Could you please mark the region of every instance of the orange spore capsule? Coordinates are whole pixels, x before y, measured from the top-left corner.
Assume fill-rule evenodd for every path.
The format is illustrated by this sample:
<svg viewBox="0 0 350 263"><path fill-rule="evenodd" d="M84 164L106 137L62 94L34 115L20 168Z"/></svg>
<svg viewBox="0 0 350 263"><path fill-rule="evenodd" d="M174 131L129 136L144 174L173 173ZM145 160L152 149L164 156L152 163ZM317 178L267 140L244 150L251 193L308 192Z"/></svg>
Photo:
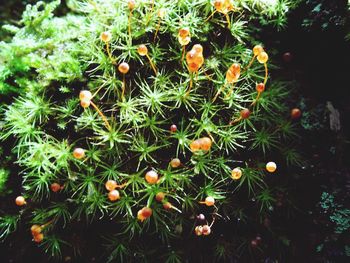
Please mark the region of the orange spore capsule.
<svg viewBox="0 0 350 263"><path fill-rule="evenodd" d="M52 183L50 186L51 191L56 193L57 192L61 190L61 185L57 183Z"/></svg>
<svg viewBox="0 0 350 263"><path fill-rule="evenodd" d="M256 85L256 91L260 93L264 91L265 89L265 84L264 83L260 83Z"/></svg>
<svg viewBox="0 0 350 263"><path fill-rule="evenodd" d="M124 62L122 62L118 67L119 72L123 74L127 74L130 68L128 63Z"/></svg>
<svg viewBox="0 0 350 263"><path fill-rule="evenodd" d="M200 66L196 63L190 63L188 66L190 72L197 72L199 70Z"/></svg>
<svg viewBox="0 0 350 263"><path fill-rule="evenodd" d="M195 233L197 236L201 236L202 234L202 230L203 232L202 226L196 226L195 229Z"/></svg>
<svg viewBox="0 0 350 263"><path fill-rule="evenodd" d="M177 131L177 126L174 124L173 123L170 127L170 131L174 133L175 132Z"/></svg>
<svg viewBox="0 0 350 263"><path fill-rule="evenodd" d="M145 218L149 218L152 214L152 209L148 207L144 207L142 210L142 214Z"/></svg>
<svg viewBox="0 0 350 263"><path fill-rule="evenodd" d="M42 230L41 226L37 225L32 225L31 228L31 232L33 236L40 234L42 231Z"/></svg>
<svg viewBox="0 0 350 263"><path fill-rule="evenodd" d="M101 33L100 38L102 41L106 43L111 41L112 37L111 33L107 31Z"/></svg>
<svg viewBox="0 0 350 263"><path fill-rule="evenodd" d="M152 215L152 209L148 207L143 207L145 208L140 209L137 214L138 219L142 222L143 221L148 218Z"/></svg>
<svg viewBox="0 0 350 263"><path fill-rule="evenodd" d="M291 111L291 118L294 120L300 118L302 114L300 109L296 108L293 108Z"/></svg>
<svg viewBox="0 0 350 263"><path fill-rule="evenodd" d="M145 176L146 181L150 184L154 184L157 183L158 179L158 175L155 171L151 170L152 171L148 171Z"/></svg>
<svg viewBox="0 0 350 263"><path fill-rule="evenodd" d="M253 53L256 57L257 56L262 52L264 51L263 47L261 45L257 45L253 47Z"/></svg>
<svg viewBox="0 0 350 263"><path fill-rule="evenodd" d="M181 28L179 31L178 36L182 38L184 38L190 35L190 29L187 27L183 27L185 28Z"/></svg>
<svg viewBox="0 0 350 263"><path fill-rule="evenodd" d="M162 192L158 192L155 197L155 198L158 202L162 202L164 200L165 196L166 195Z"/></svg>
<svg viewBox="0 0 350 263"><path fill-rule="evenodd" d="M204 137L200 139L199 138L201 146L201 150L205 151L209 151L212 145L212 140L208 137Z"/></svg>
<svg viewBox="0 0 350 263"><path fill-rule="evenodd" d="M186 58L188 64L189 64L194 62L197 55L196 51L192 49L192 51L191 49L188 53L187 51Z"/></svg>
<svg viewBox="0 0 350 263"><path fill-rule="evenodd" d="M120 194L118 190L113 190L108 193L108 197L110 201L116 201L120 199Z"/></svg>
<svg viewBox="0 0 350 263"><path fill-rule="evenodd" d="M38 234L33 236L33 238L34 242L39 243L41 243L44 238L44 235L41 233Z"/></svg>
<svg viewBox="0 0 350 263"><path fill-rule="evenodd" d="M105 184L105 188L109 191L115 190L117 186L118 186L116 181L114 180L108 180Z"/></svg>
<svg viewBox="0 0 350 263"><path fill-rule="evenodd" d="M248 119L251 113L249 109L242 109L240 113L242 119Z"/></svg>
<svg viewBox="0 0 350 263"><path fill-rule="evenodd" d="M146 56L148 53L148 49L146 45L143 44L139 46L137 50L137 51L140 56Z"/></svg>
<svg viewBox="0 0 350 263"><path fill-rule="evenodd" d="M199 150L201 149L201 145L199 141L200 140L196 140L192 142L191 141L190 148L192 152L200 151Z"/></svg>
<svg viewBox="0 0 350 263"><path fill-rule="evenodd" d="M216 10L220 12L223 10L224 4L224 0L215 0L213 4Z"/></svg>
<svg viewBox="0 0 350 263"><path fill-rule="evenodd" d="M237 82L240 76L241 70L240 64L236 63L232 64L226 74L226 78L229 83Z"/></svg>
<svg viewBox="0 0 350 263"><path fill-rule="evenodd" d="M81 148L75 148L73 152L73 157L77 159L81 159L85 157L85 150Z"/></svg>
<svg viewBox="0 0 350 263"><path fill-rule="evenodd" d="M135 0L128 0L128 6L129 10L133 10L135 8L136 4Z"/></svg>
<svg viewBox="0 0 350 263"><path fill-rule="evenodd" d="M240 168L235 168L231 171L231 175L232 179L237 180L241 178L242 174L242 172Z"/></svg>
<svg viewBox="0 0 350 263"><path fill-rule="evenodd" d="M171 209L172 208L172 204L170 202L166 202L163 204L163 208L167 210Z"/></svg>
<svg viewBox="0 0 350 263"><path fill-rule="evenodd" d="M266 170L271 173L275 172L277 168L277 166L275 162L268 162L266 165Z"/></svg>
<svg viewBox="0 0 350 263"><path fill-rule="evenodd" d="M170 164L172 168L176 168L180 166L181 164L181 163L180 159L176 158L175 158L171 160Z"/></svg>
<svg viewBox="0 0 350 263"><path fill-rule="evenodd" d="M142 222L146 219L143 215L142 213L142 209L138 211L137 215L137 219Z"/></svg>
<svg viewBox="0 0 350 263"><path fill-rule="evenodd" d="M202 234L205 235L209 235L211 232L211 227L209 225L206 225L202 226Z"/></svg>
<svg viewBox="0 0 350 263"><path fill-rule="evenodd" d="M15 200L16 205L19 206L24 206L26 203L25 198L22 196L18 196Z"/></svg>
<svg viewBox="0 0 350 263"><path fill-rule="evenodd" d="M215 203L215 199L213 197L209 196L207 198L206 196L205 203L207 206L213 206Z"/></svg>
<svg viewBox="0 0 350 263"><path fill-rule="evenodd" d="M263 64L267 62L268 60L268 55L267 53L263 51L264 52L261 52L257 57L257 61L258 59L259 63Z"/></svg>

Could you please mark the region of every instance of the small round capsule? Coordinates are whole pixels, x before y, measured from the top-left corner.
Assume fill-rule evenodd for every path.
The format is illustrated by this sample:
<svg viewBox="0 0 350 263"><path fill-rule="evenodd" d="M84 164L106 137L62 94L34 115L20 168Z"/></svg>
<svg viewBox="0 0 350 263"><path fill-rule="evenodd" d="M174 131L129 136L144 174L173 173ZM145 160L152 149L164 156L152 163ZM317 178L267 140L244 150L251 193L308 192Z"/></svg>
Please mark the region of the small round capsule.
<svg viewBox="0 0 350 263"><path fill-rule="evenodd" d="M128 63L124 62L120 63L122 64L119 64L118 68L119 72L123 74L127 74L130 68Z"/></svg>
<svg viewBox="0 0 350 263"><path fill-rule="evenodd" d="M256 85L256 91L260 93L264 91L265 89L265 84L264 83L260 83Z"/></svg>
<svg viewBox="0 0 350 263"><path fill-rule="evenodd" d="M33 236L33 238L34 242L39 243L41 243L44 238L44 235L41 233L38 234Z"/></svg>
<svg viewBox="0 0 350 263"><path fill-rule="evenodd" d="M31 232L33 236L40 234L42 231L42 229L40 225L32 225L31 228Z"/></svg>
<svg viewBox="0 0 350 263"><path fill-rule="evenodd" d="M251 113L249 109L242 109L240 113L241 118L244 119L248 119Z"/></svg>
<svg viewBox="0 0 350 263"><path fill-rule="evenodd" d="M154 184L157 183L158 179L158 175L155 171L151 170L152 171L148 171L145 176L146 181L150 184Z"/></svg>
<svg viewBox="0 0 350 263"><path fill-rule="evenodd" d="M182 38L184 38L190 35L190 29L187 27L183 27L185 28L181 28L179 31L178 36Z"/></svg>
<svg viewBox="0 0 350 263"><path fill-rule="evenodd" d="M77 159L81 159L85 157L85 150L81 148L75 148L73 152L73 157Z"/></svg>
<svg viewBox="0 0 350 263"><path fill-rule="evenodd" d="M118 190L113 190L108 193L108 197L110 201L116 201L120 199L120 194Z"/></svg>
<svg viewBox="0 0 350 263"><path fill-rule="evenodd" d="M239 180L240 179L242 175L242 171L241 169L237 167L238 168L234 168L231 172L231 175L232 179L237 180Z"/></svg>
<svg viewBox="0 0 350 263"><path fill-rule="evenodd" d="M61 185L57 183L52 183L50 186L51 191L56 193L57 192L61 190Z"/></svg>
<svg viewBox="0 0 350 263"><path fill-rule="evenodd" d="M291 111L291 117L294 121L295 120L300 118L302 114L300 109L296 108L293 108Z"/></svg>
<svg viewBox="0 0 350 263"><path fill-rule="evenodd" d="M261 45L258 45L254 46L253 50L253 54L256 56L257 56L262 52L264 51L263 47Z"/></svg>
<svg viewBox="0 0 350 263"><path fill-rule="evenodd" d="M215 199L213 197L209 196L207 198L206 196L205 203L207 206L213 206L215 203Z"/></svg>
<svg viewBox="0 0 350 263"><path fill-rule="evenodd" d="M170 202L167 202L163 203L163 208L167 210L171 209L173 207L171 203Z"/></svg>
<svg viewBox="0 0 350 263"><path fill-rule="evenodd" d="M226 73L226 78L229 83L237 82L240 76L241 71L240 64L236 63L235 63L233 64L232 64L228 71Z"/></svg>
<svg viewBox="0 0 350 263"><path fill-rule="evenodd" d="M208 225L203 225L202 230L202 234L205 235L209 235L211 232L211 227Z"/></svg>
<svg viewBox="0 0 350 263"><path fill-rule="evenodd" d="M178 168L181 164L181 163L180 159L176 158L175 158L171 160L170 163L171 167L174 168Z"/></svg>
<svg viewBox="0 0 350 263"><path fill-rule="evenodd" d="M18 196L17 198L16 196L15 202L17 206L22 206L26 205L26 201L24 197L22 196Z"/></svg>
<svg viewBox="0 0 350 263"><path fill-rule="evenodd" d="M100 36L100 39L104 42L106 43L111 41L112 37L111 33L108 31L104 31L106 32L102 32Z"/></svg>
<svg viewBox="0 0 350 263"><path fill-rule="evenodd" d="M225 8L224 7L225 1L223 0L215 0L213 3L214 6L216 10L220 12L221 11Z"/></svg>
<svg viewBox="0 0 350 263"><path fill-rule="evenodd" d="M262 238L258 235L257 237L256 235L256 239L255 237L256 241L258 241L259 244L262 240Z"/></svg>
<svg viewBox="0 0 350 263"><path fill-rule="evenodd" d="M194 63L195 59L197 56L197 55L196 51L192 49L193 50L189 50L191 51L187 52L186 56L186 60L188 64Z"/></svg>
<svg viewBox="0 0 350 263"><path fill-rule="evenodd" d="M158 192L155 197L155 198L158 202L162 202L164 200L165 196L166 195L162 192Z"/></svg>
<svg viewBox="0 0 350 263"><path fill-rule="evenodd" d="M202 229L203 231L202 226L196 226L194 232L195 230L195 233L197 236L201 236L202 234Z"/></svg>
<svg viewBox="0 0 350 263"><path fill-rule="evenodd" d="M148 49L146 45L143 44L139 46L137 50L137 51L140 56L146 56L148 53Z"/></svg>
<svg viewBox="0 0 350 263"><path fill-rule="evenodd" d="M145 207L141 209L142 212L141 213L144 218L149 218L152 214L153 213L152 209L148 207Z"/></svg>
<svg viewBox="0 0 350 263"><path fill-rule="evenodd" d="M292 61L293 57L293 55L289 52L285 52L287 53L284 53L282 57L285 62L288 63Z"/></svg>
<svg viewBox="0 0 350 263"><path fill-rule="evenodd" d="M114 180L108 180L105 184L105 188L109 191L115 190L118 185L116 181Z"/></svg>
<svg viewBox="0 0 350 263"><path fill-rule="evenodd" d="M198 220L200 221L204 221L205 219L205 215L203 214L199 214L197 217Z"/></svg>
<svg viewBox="0 0 350 263"><path fill-rule="evenodd" d="M275 162L268 162L266 165L266 170L271 173L275 172L277 168L277 166Z"/></svg>
<svg viewBox="0 0 350 263"><path fill-rule="evenodd" d="M208 137L204 137L200 139L201 149L204 151L209 151L212 145L212 140Z"/></svg>
<svg viewBox="0 0 350 263"><path fill-rule="evenodd" d="M256 239L252 239L254 240L251 240L251 245L254 249L255 248L258 246L258 241Z"/></svg>
<svg viewBox="0 0 350 263"><path fill-rule="evenodd" d="M267 62L269 57L268 58L268 54L267 53L263 51L264 52L261 52L257 57L257 61L258 59L259 63L263 64Z"/></svg>
<svg viewBox="0 0 350 263"><path fill-rule="evenodd" d="M142 209L138 211L137 215L137 219L142 222L146 219L143 215L142 213L143 213Z"/></svg>
<svg viewBox="0 0 350 263"><path fill-rule="evenodd" d="M177 126L174 124L173 123L170 127L170 131L173 133L177 131Z"/></svg>
<svg viewBox="0 0 350 263"><path fill-rule="evenodd" d="M201 142L200 144L199 140L193 140L195 141L191 142L190 147L191 151L194 152L199 151L201 148Z"/></svg>
<svg viewBox="0 0 350 263"><path fill-rule="evenodd" d="M129 10L133 10L135 8L136 4L135 0L128 0L128 6Z"/></svg>

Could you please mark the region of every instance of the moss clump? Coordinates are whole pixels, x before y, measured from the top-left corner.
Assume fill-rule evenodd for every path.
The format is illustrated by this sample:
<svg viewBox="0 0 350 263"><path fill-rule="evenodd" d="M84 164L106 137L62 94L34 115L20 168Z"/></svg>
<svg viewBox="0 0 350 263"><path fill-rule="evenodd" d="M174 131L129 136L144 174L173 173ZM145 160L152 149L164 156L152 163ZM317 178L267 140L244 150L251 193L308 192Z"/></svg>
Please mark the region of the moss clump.
<svg viewBox="0 0 350 263"><path fill-rule="evenodd" d="M182 248L175 241L194 233L195 225L201 226L202 232L196 232L205 236L215 233L216 224L225 219L239 219L249 224L252 218L265 218L270 212L275 200L273 196L274 188L265 182L266 172L263 168L268 161L275 160L280 168L285 166L286 145L295 136L294 125L285 113L289 111L285 102L291 94L288 84L270 77L269 70L274 68L267 56L274 53L263 47L252 48L260 43L250 33L260 20L276 19L276 25L282 25L286 9L277 8L282 4L287 7L289 3L281 1L274 7L259 1L224 1L231 4L222 10L209 1L135 1L75 1L67 2L73 13L62 17L54 17L53 12L60 2L28 6L24 13L21 27L5 27L15 34L11 42L1 44L1 91L5 95L16 91L19 95L3 111L4 123L1 137L4 143L12 143L15 161L20 165L24 197L33 204L22 209L30 215L22 220L43 225L44 245L51 255L60 256L61 247L70 239L69 226L78 222L114 221L107 231L112 249L109 260L128 260L130 251L140 251L138 235L142 233L155 242L168 244L164 257L166 262L179 262ZM232 170L239 166L242 176L232 178ZM206 220L199 221L194 218L201 213L205 214ZM246 202L251 198L257 201L253 205ZM233 246L238 253L242 246Z"/></svg>

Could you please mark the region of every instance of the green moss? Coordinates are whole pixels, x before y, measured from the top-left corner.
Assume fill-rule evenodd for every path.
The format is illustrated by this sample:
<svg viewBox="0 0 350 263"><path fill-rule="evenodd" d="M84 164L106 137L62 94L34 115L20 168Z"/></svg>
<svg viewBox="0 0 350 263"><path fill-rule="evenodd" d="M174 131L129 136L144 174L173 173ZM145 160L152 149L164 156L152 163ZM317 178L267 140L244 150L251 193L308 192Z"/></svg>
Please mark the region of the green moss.
<svg viewBox="0 0 350 263"><path fill-rule="evenodd" d="M252 47L261 42L251 34L259 24L274 23L279 27L285 24L285 14L290 2L280 0L275 8L256 1L237 1L235 10L229 13L230 29L224 14L216 13L208 19L214 10L211 1L202 0L188 1L156 1L153 9L147 1L138 1L131 15L126 2L119 0L71 1L67 2L73 13L60 17L54 16L54 10L59 4L59 0L48 4L39 3L27 7L19 27L7 27L14 35L11 41L0 43L0 90L3 94L18 93L3 110L3 126L0 139L10 144L22 177L23 196L35 203L22 209L30 211L31 223L42 224L50 222L43 245L54 256L60 257L60 247L67 233L59 237L61 229L75 222L93 222L112 219L122 238L109 240L114 244L110 260L124 259L130 249L124 239L144 233L171 247L175 238L181 238L181 228L192 234L193 217L205 208L202 201L208 196L216 198L216 206L208 208L207 217L209 221L220 220L221 214L238 215L242 218L263 217L275 201L264 179L265 172L259 167L277 153L283 152L283 145L294 138L293 125L284 117L288 109L286 102L290 94L289 84L269 76L265 91L257 101L256 83L264 81L265 66L255 61L249 69L245 69L252 57ZM186 48L186 53L196 44L203 44L205 62L197 74L189 73L186 60L181 60L183 49L178 40L178 30L186 25L191 30L191 42ZM231 207L231 200L236 197L255 198L259 205L255 216L240 207ZM104 182L112 179L127 185L119 190L121 199L113 203L108 200ZM208 136L213 140L210 151L193 153L190 148L191 141ZM225 83L227 70L234 63L240 63L242 71L235 87ZM85 109L80 106L78 93L82 90L88 90L95 94L93 101L100 110L91 106ZM137 212L144 206L152 207L152 217L144 222L137 221ZM155 195L161 191L166 193L166 201L171 202L175 209L165 210L160 202L155 201ZM158 183L151 185L144 180L145 172L153 168L160 176ZM179 262L181 253L174 248L166 251L165 262ZM137 49L140 44L147 44L150 59L157 69L155 75L147 57L139 55ZM131 70L125 76L126 89L123 95L123 76L118 70L118 64L128 62ZM231 170L239 165L244 173L238 182L230 177ZM73 158L72 152L77 146L85 149L86 157L81 160ZM240 110L249 107L252 113L248 119L240 119ZM169 166L170 159L181 158L182 166L176 169ZM100 40L103 31L110 31L112 39L107 44ZM56 194L50 190L51 183L58 183L64 187ZM171 124L176 124L177 132L169 132ZM166 11L163 19L157 15L161 9ZM129 16L131 20L131 36L128 30ZM275 66L269 61L267 66L272 70ZM296 157L289 153L289 160ZM237 253L241 246L235 246Z"/></svg>
<svg viewBox="0 0 350 263"><path fill-rule="evenodd" d="M0 195L4 195L6 192L6 184L8 180L9 175L9 171L4 169L0 169Z"/></svg>

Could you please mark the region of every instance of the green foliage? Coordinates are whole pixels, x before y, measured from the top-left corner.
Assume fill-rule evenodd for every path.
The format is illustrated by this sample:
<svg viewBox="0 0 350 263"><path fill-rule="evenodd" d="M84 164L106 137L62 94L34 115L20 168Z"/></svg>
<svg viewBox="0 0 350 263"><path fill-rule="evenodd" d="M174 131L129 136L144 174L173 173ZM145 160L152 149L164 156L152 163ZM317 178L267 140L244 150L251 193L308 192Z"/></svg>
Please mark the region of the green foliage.
<svg viewBox="0 0 350 263"><path fill-rule="evenodd" d="M10 234L15 231L16 231L18 222L19 220L19 216L15 215L11 216L12 215L5 215L0 217L0 240L2 241Z"/></svg>
<svg viewBox="0 0 350 263"><path fill-rule="evenodd" d="M193 233L193 217L205 209L209 221L220 220L231 197L242 195L256 200L259 213L266 214L276 201L265 180L264 164L279 153L288 164L300 164L301 157L294 148L288 147L296 136L295 126L286 116L287 109L286 102L290 95L290 84L268 76L263 65L256 62L246 69L253 55L252 47L259 42L251 36L258 20L263 25L272 24L280 28L286 24L285 12L296 5L291 1L234 1L235 8L227 17L218 12L210 16L215 9L210 1L203 0L187 1L155 1L153 5L146 1L137 1L131 15L125 1L118 0L102 1L84 1L70 0L67 4L75 13L56 18L53 12L60 2L54 1L48 4L41 2L26 8L19 27L5 26L14 36L10 42L0 42L0 93L7 95L18 93L2 111L3 123L0 136L4 144L10 144L22 177L23 195L34 205L23 207L23 212L31 215L23 220L45 225L44 250L53 257L60 257L66 236L58 231L75 222L89 223L113 220L113 226L120 234L115 238L108 238L109 260L129 261L131 251L137 251L142 262L152 257L152 251L147 254L145 248L125 242L125 238L135 239L146 234L169 246L162 256L163 262L182 262L182 251L172 244L183 230ZM189 26L192 41L186 48L186 54L194 44L203 44L205 63L196 74L189 72L178 37L179 28ZM239 63L243 69L235 87L225 83L227 70L234 63ZM105 184L107 180L114 180L123 187L118 188L121 198L114 203L108 200ZM209 151L191 151L191 141L207 136L212 143ZM83 109L79 104L80 90L89 90L94 95L90 107ZM14 231L18 219L3 217L2 238ZM137 213L143 206L152 208L152 217L142 222L137 219ZM160 177L156 184L150 184L143 178L148 170L155 170ZM166 193L165 202L171 202L172 208L167 210L154 198L158 192ZM229 214L245 219L251 215L238 205ZM239 166L244 174L237 182L231 178L231 170ZM118 71L118 64L128 62L131 69L125 76ZM77 147L85 149L86 156L81 159L74 158L72 152ZM259 97L254 87L261 81L267 82L265 91ZM136 50L140 44L147 44L149 57L140 55ZM206 208L202 202L208 196L215 198L215 206ZM245 108L251 109L251 117L240 120L240 111ZM112 35L107 44L100 39L101 33L107 31ZM181 167L175 168L168 163L174 158L181 159ZM217 258L225 258L225 250L217 246ZM55 182L62 187L55 194L50 187ZM170 132L169 127L176 123L177 131ZM165 10L164 18L158 15L160 10ZM150 60L158 70L155 75ZM72 244L74 250L79 255L79 248ZM275 68L269 61L266 67Z"/></svg>
<svg viewBox="0 0 350 263"><path fill-rule="evenodd" d="M0 169L0 196L4 194L6 190L6 183L8 180L9 175L9 171L4 169Z"/></svg>
<svg viewBox="0 0 350 263"><path fill-rule="evenodd" d="M10 43L0 42L0 94L6 94L13 92L23 93L36 91L40 92L49 86L51 81L67 82L68 83L81 78L84 69L78 57L79 49L79 45L76 41L82 33L80 30L84 22L85 18L77 16L69 15L63 18L53 17L53 10L59 5L60 1L55 1L49 4L39 1L35 6L28 5L22 19L23 27L7 26L3 28L15 34ZM34 71L38 74L34 77L32 73Z"/></svg>
<svg viewBox="0 0 350 263"><path fill-rule="evenodd" d="M321 196L320 206L329 216L330 221L334 223L335 225L334 232L338 234L342 234L350 229L350 210L344 207L336 202L334 196L326 192L323 192Z"/></svg>

